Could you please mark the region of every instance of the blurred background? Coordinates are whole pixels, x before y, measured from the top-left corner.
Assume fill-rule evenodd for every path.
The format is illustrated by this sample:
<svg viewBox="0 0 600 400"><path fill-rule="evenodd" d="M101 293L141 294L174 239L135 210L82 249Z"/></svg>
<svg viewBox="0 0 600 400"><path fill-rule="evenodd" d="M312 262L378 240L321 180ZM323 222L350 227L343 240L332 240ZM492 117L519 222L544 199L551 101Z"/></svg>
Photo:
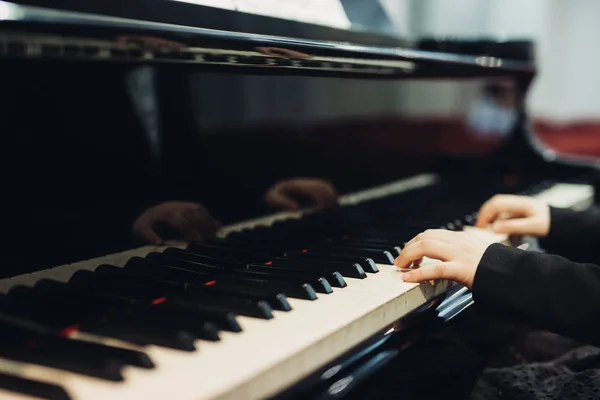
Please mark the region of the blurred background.
<svg viewBox="0 0 600 400"><path fill-rule="evenodd" d="M452 0L342 0L347 15L354 28L394 35L411 40L424 37L508 40L529 40L534 42L538 74L526 99L527 110L541 139L558 150L577 154L600 155L600 73L600 50L597 45L600 29L595 17L600 14L600 2L593 0ZM226 124L298 123L300 127L312 122L333 121L350 117L354 119L396 116L399 110L425 114L447 114L458 107L464 109L472 99L465 95L465 85L449 82L431 85L402 82L398 83L287 77L254 77L231 75L197 75L192 82L197 122L205 134L217 130ZM569 141L560 139L569 134ZM508 115L500 118L510 120Z"/></svg>

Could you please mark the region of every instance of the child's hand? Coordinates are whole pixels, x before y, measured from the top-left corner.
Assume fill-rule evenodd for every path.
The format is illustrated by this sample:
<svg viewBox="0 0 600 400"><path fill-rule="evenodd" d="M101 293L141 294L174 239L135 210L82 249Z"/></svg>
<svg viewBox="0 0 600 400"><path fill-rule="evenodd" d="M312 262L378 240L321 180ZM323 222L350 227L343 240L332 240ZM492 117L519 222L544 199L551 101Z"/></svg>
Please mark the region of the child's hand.
<svg viewBox="0 0 600 400"><path fill-rule="evenodd" d="M495 232L511 235L532 235L542 237L548 235L550 227L550 209L548 205L542 201L531 197L510 195L497 195L488 200L480 209L476 226L482 228L492 223L492 228Z"/></svg>
<svg viewBox="0 0 600 400"><path fill-rule="evenodd" d="M418 262L424 257L441 261L419 267L412 271L403 274L403 281L408 282L421 282L430 280L445 279L456 281L470 288L472 287L476 271L480 261L487 248L491 243L484 240L477 236L464 232L455 232L447 230L428 230L418 235L406 244L400 255L395 261L395 265L401 268L409 268L414 261Z"/></svg>

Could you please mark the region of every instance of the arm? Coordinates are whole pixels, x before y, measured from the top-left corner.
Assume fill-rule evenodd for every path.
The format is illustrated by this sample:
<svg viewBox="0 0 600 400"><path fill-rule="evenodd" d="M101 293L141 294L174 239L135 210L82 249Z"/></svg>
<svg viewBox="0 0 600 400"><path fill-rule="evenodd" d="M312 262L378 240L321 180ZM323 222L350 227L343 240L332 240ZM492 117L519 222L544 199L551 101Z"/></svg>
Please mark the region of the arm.
<svg viewBox="0 0 600 400"><path fill-rule="evenodd" d="M552 208L542 201L531 197L508 195L497 195L486 202L480 209L477 223L477 227L484 228L490 225L495 232L510 235L532 235L540 238L540 243L547 251L565 256L573 261L582 262L582 261L600 263L600 256L595 250L595 244L594 240L600 232L600 210L592 208L582 212L577 212L567 209Z"/></svg>
<svg viewBox="0 0 600 400"><path fill-rule="evenodd" d="M596 345L600 344L600 314L598 310L600 303L600 267L592 264L578 264L556 255L528 252L492 243L486 250L477 267L473 283L473 293L475 301L510 313L520 317L533 325L589 343Z"/></svg>
<svg viewBox="0 0 600 400"><path fill-rule="evenodd" d="M568 209L551 208L550 209L550 228L547 236L540 239L540 245L549 252L562 255L574 261L583 261L600 263L600 254L596 251L597 239L600 235L600 209L593 207L584 211L578 212Z"/></svg>

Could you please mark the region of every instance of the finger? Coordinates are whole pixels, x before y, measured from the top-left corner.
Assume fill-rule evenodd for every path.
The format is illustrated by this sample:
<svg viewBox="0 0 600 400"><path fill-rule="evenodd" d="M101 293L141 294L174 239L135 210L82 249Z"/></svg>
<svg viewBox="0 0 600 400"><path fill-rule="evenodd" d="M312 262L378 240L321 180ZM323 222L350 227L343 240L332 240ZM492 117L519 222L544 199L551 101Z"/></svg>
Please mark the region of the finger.
<svg viewBox="0 0 600 400"><path fill-rule="evenodd" d="M299 204L289 197L288 197L284 191L274 190L269 193L267 197L267 202L269 206L280 209L285 210L299 210Z"/></svg>
<svg viewBox="0 0 600 400"><path fill-rule="evenodd" d="M422 267L402 274L402 278L404 282L417 283L427 281L442 279L454 279L456 275L455 266L452 262L441 262Z"/></svg>
<svg viewBox="0 0 600 400"><path fill-rule="evenodd" d="M413 261L412 266L414 268L419 267L423 261L423 258L419 258L419 259Z"/></svg>
<svg viewBox="0 0 600 400"><path fill-rule="evenodd" d="M517 218L519 219L505 220L499 220L494 222L492 227L493 227L494 232L512 235L517 234L525 235L531 233L532 228L535 224L535 220L532 218Z"/></svg>
<svg viewBox="0 0 600 400"><path fill-rule="evenodd" d="M150 227L144 227L139 229L137 234L143 239L149 243L157 245L159 245L163 243L163 239Z"/></svg>
<svg viewBox="0 0 600 400"><path fill-rule="evenodd" d="M418 241L423 240L432 239L441 241L446 242L455 242L457 239L457 235L460 233L444 229L431 229L426 231L419 234L405 244L405 247L410 245Z"/></svg>
<svg viewBox="0 0 600 400"><path fill-rule="evenodd" d="M426 257L443 261L451 260L458 256L457 251L454 246L448 243L432 239L426 239L414 243L404 248L400 255L395 259L395 265L400 268L408 268L413 261Z"/></svg>
<svg viewBox="0 0 600 400"><path fill-rule="evenodd" d="M510 196L496 196L486 202L479 210L476 226L481 228L485 227L496 220L502 214L506 213L515 216L524 216L526 207L523 202L523 199L516 196Z"/></svg>

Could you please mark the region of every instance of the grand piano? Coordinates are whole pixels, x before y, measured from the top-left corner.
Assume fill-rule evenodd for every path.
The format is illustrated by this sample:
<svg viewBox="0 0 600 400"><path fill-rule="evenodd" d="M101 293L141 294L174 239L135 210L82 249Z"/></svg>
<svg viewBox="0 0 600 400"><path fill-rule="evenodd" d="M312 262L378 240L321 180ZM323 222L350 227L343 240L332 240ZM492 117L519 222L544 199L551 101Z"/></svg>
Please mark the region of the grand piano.
<svg viewBox="0 0 600 400"><path fill-rule="evenodd" d="M598 170L594 159L562 154L545 146L532 129L523 103L536 72L532 44L522 41L407 39L354 29L342 29L167 0L87 1L26 0L0 3L0 68L3 72L3 112L5 210L21 210L6 214L0 289L0 391L2 398L115 399L174 397L180 399L331 398L425 398L466 395L493 346L480 338L499 336L499 329L472 300L469 290L447 281L405 284L392 263L405 241L426 228L471 229L479 205L494 193L518 193L539 197L557 207L585 208L593 203ZM215 209L221 206L225 225L216 239L200 243L173 241L164 246L108 246L113 238L129 235L128 223L88 238L85 226L102 226L106 215L81 221L60 216L50 232L27 214L26 207L55 202L70 210L80 192L97 196L110 214L131 185L138 194L157 183L124 170L132 165L119 161L143 159L122 112L127 104L101 91L123 71L148 67L158 76L155 87L162 138L180 138L179 131L198 136L199 147L175 146L175 166L201 169ZM334 209L271 213L259 205L245 209L270 181L289 176L316 176L330 179L343 195ZM195 179L165 166L160 175L177 189L194 185ZM264 109L241 98L243 85L269 105ZM100 245L87 248L75 240L59 246L63 231ZM315 106L294 102L309 87ZM68 106L53 95L64 91L75 102ZM514 245L521 243L490 235L491 239ZM83 128L67 132L65 120ZM249 199L240 201L240 186Z"/></svg>

